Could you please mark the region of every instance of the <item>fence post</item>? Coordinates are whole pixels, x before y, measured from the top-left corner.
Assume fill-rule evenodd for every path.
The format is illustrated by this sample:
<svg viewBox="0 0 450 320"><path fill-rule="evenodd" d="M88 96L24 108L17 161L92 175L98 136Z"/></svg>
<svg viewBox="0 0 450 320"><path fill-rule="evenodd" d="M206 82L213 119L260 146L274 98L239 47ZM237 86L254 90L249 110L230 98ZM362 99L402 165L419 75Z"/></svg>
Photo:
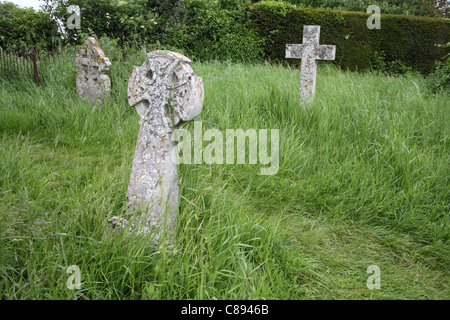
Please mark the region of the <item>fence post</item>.
<svg viewBox="0 0 450 320"><path fill-rule="evenodd" d="M13 64L12 58L10 52L8 55L7 53L8 63L8 72L11 76L12 72Z"/></svg>
<svg viewBox="0 0 450 320"><path fill-rule="evenodd" d="M39 79L37 63L36 53L36 49L33 50L32 60L33 58L34 74L34 81L39 87Z"/></svg>

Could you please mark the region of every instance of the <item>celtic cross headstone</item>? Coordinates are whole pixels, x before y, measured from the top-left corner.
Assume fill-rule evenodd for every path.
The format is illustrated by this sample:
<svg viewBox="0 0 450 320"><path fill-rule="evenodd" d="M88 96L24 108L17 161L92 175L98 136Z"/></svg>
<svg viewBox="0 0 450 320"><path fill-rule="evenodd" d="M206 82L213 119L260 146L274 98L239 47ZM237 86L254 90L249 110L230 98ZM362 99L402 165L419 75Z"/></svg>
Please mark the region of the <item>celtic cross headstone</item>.
<svg viewBox="0 0 450 320"><path fill-rule="evenodd" d="M199 115L202 109L204 95L202 78L196 76L190 65L191 61L183 55L175 52L160 50L148 53L148 58L142 66L134 68L128 84L128 103L135 108L140 118L140 128L127 192L128 210L135 213L132 218L124 217L115 217L109 220L111 227L137 229L139 233L148 233L154 228L155 239L157 243L164 231L170 232L173 228L178 214L178 174L176 161L172 156L174 149L172 134L177 124L181 121L188 121Z"/></svg>

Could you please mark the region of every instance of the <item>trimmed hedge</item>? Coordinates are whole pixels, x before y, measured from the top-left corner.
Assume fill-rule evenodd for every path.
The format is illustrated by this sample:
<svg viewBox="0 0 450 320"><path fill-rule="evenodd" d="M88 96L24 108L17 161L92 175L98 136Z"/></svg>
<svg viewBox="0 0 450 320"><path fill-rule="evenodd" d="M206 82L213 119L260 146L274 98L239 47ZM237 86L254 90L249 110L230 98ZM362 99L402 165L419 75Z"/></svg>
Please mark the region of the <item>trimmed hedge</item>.
<svg viewBox="0 0 450 320"><path fill-rule="evenodd" d="M335 63L344 69L357 70L364 70L370 68L383 55L386 61L398 61L413 69L425 74L432 72L436 60L442 59L449 49L435 46L435 44L444 44L450 41L450 22L445 19L398 15L381 14L381 29L368 29L366 23L371 14L327 9L296 8L284 15L278 14L268 7L252 5L246 8L250 13L251 20L250 27L256 31L260 37L266 40L264 48L265 58L274 61L280 61L296 65L300 63L298 59L285 59L285 46L289 43L302 43L303 25L321 25L320 44L336 45L336 58Z"/></svg>

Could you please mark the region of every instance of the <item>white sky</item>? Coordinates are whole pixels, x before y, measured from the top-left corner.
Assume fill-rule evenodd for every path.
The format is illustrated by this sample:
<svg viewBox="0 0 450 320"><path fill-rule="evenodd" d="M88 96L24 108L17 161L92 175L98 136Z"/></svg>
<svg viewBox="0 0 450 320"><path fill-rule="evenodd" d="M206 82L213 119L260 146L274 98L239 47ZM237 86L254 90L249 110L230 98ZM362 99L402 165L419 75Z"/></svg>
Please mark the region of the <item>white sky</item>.
<svg viewBox="0 0 450 320"><path fill-rule="evenodd" d="M2 0L4 1L11 2L16 4L22 7L32 7L36 10L39 10L39 5L44 4L44 2L40 0Z"/></svg>

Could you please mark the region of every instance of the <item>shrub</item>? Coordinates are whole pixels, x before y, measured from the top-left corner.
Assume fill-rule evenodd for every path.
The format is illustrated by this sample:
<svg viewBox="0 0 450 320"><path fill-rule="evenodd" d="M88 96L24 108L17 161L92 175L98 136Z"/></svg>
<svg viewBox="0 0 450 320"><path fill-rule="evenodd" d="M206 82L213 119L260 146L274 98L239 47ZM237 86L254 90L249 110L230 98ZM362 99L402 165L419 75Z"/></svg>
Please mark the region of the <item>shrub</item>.
<svg viewBox="0 0 450 320"><path fill-rule="evenodd" d="M263 53L262 47L263 41L259 38L254 30L250 30L242 27L240 28L236 28L236 32L225 34L219 41L218 46L217 57L221 60L225 59L225 60L249 62L255 62L261 60Z"/></svg>
<svg viewBox="0 0 450 320"><path fill-rule="evenodd" d="M253 6L258 7L262 7L268 9L272 14L283 17L286 17L286 15L294 10L295 6L290 3L282 1L262 1L257 3Z"/></svg>
<svg viewBox="0 0 450 320"><path fill-rule="evenodd" d="M386 61L386 54L383 52L379 52L375 51L373 54L372 65L372 69L385 73L389 75L394 76L404 74L412 70L405 63L400 60Z"/></svg>
<svg viewBox="0 0 450 320"><path fill-rule="evenodd" d="M427 77L425 82L427 87L430 92L435 93L442 91L449 91L450 87L450 53L444 57L444 62L438 61L436 63L434 72ZM446 48L450 47L450 42L445 45L441 46Z"/></svg>
<svg viewBox="0 0 450 320"><path fill-rule="evenodd" d="M263 42L259 37L255 30L248 28L249 18L249 14L242 8L241 1L235 0L213 2L198 0L184 0L183 15L180 22L167 29L162 41L164 45L179 48L191 57L203 60L209 60L216 59L223 60L225 59L237 61L257 61L262 59L263 53L262 46Z"/></svg>

